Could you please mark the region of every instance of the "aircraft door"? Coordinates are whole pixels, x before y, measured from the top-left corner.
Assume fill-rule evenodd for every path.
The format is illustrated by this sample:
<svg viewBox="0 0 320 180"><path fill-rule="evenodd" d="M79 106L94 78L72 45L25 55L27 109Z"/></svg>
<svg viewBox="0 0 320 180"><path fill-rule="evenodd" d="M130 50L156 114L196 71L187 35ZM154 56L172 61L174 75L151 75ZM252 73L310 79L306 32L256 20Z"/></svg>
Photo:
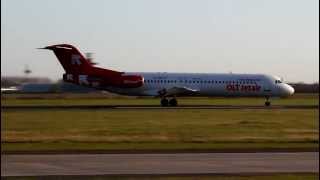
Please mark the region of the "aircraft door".
<svg viewBox="0 0 320 180"><path fill-rule="evenodd" d="M263 84L263 89L262 87L263 93L264 95L270 97L272 94L272 89L270 83L266 82Z"/></svg>

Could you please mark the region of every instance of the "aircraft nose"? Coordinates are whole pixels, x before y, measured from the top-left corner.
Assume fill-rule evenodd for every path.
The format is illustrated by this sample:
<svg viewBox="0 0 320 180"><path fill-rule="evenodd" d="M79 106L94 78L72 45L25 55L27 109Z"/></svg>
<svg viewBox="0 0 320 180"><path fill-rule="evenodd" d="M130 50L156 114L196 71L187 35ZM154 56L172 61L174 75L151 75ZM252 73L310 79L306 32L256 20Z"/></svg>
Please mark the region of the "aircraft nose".
<svg viewBox="0 0 320 180"><path fill-rule="evenodd" d="M288 86L289 95L293 95L295 91L293 87L289 85Z"/></svg>
<svg viewBox="0 0 320 180"><path fill-rule="evenodd" d="M283 88L282 89L281 87L283 96L290 96L294 94L294 92L295 92L293 87L287 84L284 84Z"/></svg>

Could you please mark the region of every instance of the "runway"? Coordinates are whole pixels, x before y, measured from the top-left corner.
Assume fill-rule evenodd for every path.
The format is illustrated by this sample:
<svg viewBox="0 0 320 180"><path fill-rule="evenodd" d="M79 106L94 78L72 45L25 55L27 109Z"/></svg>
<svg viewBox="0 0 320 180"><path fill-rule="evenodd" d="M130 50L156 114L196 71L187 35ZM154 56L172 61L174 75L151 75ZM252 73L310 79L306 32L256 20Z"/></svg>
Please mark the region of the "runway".
<svg viewBox="0 0 320 180"><path fill-rule="evenodd" d="M1 154L1 172L2 176L34 176L57 175L152 175L166 175L170 174L174 175L181 174L186 175L205 174L216 175L228 174L267 173L319 173L319 152L263 152L259 153L183 153L161 154L85 154L33 155L11 155Z"/></svg>
<svg viewBox="0 0 320 180"><path fill-rule="evenodd" d="M79 109L98 110L96 109L111 110L118 109L129 110L131 109L136 110L157 109L161 110L162 109L218 109L318 109L319 105L272 105L268 107L263 105L259 106L253 105L180 105L176 107L162 107L158 105L25 105L21 106L11 105L7 105L5 106L1 106L1 109L6 110L46 110L50 109L57 110L66 110Z"/></svg>

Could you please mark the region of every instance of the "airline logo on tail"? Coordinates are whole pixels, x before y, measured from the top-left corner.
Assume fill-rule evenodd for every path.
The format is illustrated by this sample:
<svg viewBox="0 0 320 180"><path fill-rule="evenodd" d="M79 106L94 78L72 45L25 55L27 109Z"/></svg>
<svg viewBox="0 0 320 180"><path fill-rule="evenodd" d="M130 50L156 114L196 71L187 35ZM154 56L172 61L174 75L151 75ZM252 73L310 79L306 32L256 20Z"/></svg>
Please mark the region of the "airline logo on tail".
<svg viewBox="0 0 320 180"><path fill-rule="evenodd" d="M80 56L76 54L72 54L71 59L71 64L74 65L81 65L80 57L81 58Z"/></svg>

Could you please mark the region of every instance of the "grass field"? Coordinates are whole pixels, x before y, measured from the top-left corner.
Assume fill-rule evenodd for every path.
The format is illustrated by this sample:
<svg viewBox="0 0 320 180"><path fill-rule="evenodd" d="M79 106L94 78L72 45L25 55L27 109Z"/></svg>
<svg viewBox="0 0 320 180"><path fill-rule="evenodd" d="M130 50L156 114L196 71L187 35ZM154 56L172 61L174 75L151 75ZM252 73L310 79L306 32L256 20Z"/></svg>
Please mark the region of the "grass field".
<svg viewBox="0 0 320 180"><path fill-rule="evenodd" d="M291 148L318 148L319 136L319 114L318 109L274 109L244 110L238 109L232 110L186 109L188 110L179 109L127 110L113 109L103 110L2 110L1 119L1 128L2 151L36 151L91 150L198 150L231 149ZM152 99L90 99L80 97L67 99L36 99L4 98L3 105L35 105L44 104L48 105L61 104L132 104L139 104L139 102L149 104L158 103L158 100ZM254 104L263 102L263 99L249 98L182 98L180 103L209 104ZM317 95L310 95L306 94L296 97L277 100L279 104L301 105L298 101L307 104L318 104Z"/></svg>
<svg viewBox="0 0 320 180"><path fill-rule="evenodd" d="M309 173L311 174L282 174L266 175L238 176L138 176L134 177L118 176L81 176L83 177L77 176L48 176L42 179L49 179L47 180L54 179L58 179L62 180L66 179L70 180L82 180L86 179L95 180L111 180L109 179L116 180L146 180L150 179L163 180L257 180L255 179L264 180L315 180L319 179L319 174L313 174ZM9 180L34 180L41 179L43 178L35 177L1 177L1 178Z"/></svg>
<svg viewBox="0 0 320 180"><path fill-rule="evenodd" d="M142 98L122 97L110 98L110 97L97 94L48 94L50 95L44 94L3 94L1 100L2 105L160 105L159 98ZM192 98L178 98L179 104L184 105L264 105L265 99L263 98L197 98L199 97ZM287 98L276 98L270 99L273 105L319 105L319 101L318 94L295 94L294 96Z"/></svg>

